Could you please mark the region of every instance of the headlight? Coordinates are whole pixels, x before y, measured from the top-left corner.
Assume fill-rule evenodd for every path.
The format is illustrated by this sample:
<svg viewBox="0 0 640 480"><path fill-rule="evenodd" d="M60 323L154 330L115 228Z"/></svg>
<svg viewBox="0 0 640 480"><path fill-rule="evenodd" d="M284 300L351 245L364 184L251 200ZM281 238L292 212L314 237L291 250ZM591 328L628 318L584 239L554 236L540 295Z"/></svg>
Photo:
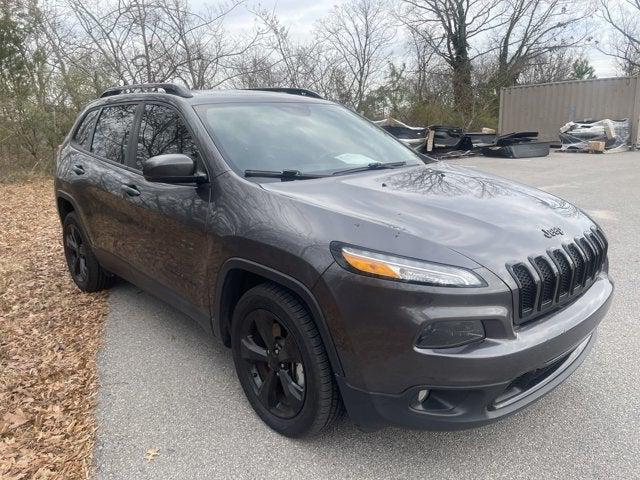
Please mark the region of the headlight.
<svg viewBox="0 0 640 480"><path fill-rule="evenodd" d="M332 252L337 262L346 269L367 275L407 282L437 286L456 287L477 287L486 286L485 281L473 271L462 268L389 255L360 249L356 247L337 244L332 244Z"/></svg>

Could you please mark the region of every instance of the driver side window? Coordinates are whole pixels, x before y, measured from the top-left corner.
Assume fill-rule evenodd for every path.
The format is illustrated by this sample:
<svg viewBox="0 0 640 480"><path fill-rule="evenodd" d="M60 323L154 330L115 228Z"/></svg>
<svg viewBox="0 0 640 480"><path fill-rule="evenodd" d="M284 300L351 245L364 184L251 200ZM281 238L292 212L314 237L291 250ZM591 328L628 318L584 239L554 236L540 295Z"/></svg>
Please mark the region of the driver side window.
<svg viewBox="0 0 640 480"><path fill-rule="evenodd" d="M202 171L202 160L192 137L181 118L173 108L162 105L147 104L144 108L139 131L135 160L135 164L130 166L141 171L144 163L150 157L163 154L180 153L187 155L195 161L198 170Z"/></svg>

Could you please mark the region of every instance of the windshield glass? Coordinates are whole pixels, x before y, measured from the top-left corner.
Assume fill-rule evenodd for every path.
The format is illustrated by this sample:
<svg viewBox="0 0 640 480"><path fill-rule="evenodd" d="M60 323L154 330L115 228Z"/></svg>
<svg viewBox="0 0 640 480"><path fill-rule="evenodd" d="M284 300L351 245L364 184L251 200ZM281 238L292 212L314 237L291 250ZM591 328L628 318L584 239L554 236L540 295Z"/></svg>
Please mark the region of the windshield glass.
<svg viewBox="0 0 640 480"><path fill-rule="evenodd" d="M272 171L295 170L305 173L332 174L338 171L368 166L373 163L390 163L403 162L407 165L415 165L423 163L418 155L361 117L338 105L305 103L218 104L197 106L196 109L228 162L241 173L247 170L267 170Z"/></svg>

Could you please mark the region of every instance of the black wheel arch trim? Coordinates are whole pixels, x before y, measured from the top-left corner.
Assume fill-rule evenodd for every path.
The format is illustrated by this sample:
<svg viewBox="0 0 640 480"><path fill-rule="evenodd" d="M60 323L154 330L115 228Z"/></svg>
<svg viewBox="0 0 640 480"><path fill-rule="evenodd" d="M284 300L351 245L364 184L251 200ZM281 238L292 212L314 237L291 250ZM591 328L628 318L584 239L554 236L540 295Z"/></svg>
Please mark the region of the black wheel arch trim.
<svg viewBox="0 0 640 480"><path fill-rule="evenodd" d="M222 323L228 321L225 317L223 298L225 283L230 272L237 269L244 270L260 276L279 284L295 293L308 306L312 318L319 332L327 353L334 374L343 376L344 372L330 332L319 304L310 289L306 287L303 283L288 275L272 268L247 259L234 257L227 260L218 271L214 302L214 314L212 318L212 331L217 338L222 339L226 326Z"/></svg>
<svg viewBox="0 0 640 480"><path fill-rule="evenodd" d="M78 203L73 196L64 191L60 190L56 190L55 195L56 205L56 209L61 223L63 223L63 219L60 212L59 207L58 201L62 199L69 202L73 208L73 212L75 212L81 223L85 233L90 247L93 248L94 243L92 234L87 227L87 223L85 221L84 214Z"/></svg>

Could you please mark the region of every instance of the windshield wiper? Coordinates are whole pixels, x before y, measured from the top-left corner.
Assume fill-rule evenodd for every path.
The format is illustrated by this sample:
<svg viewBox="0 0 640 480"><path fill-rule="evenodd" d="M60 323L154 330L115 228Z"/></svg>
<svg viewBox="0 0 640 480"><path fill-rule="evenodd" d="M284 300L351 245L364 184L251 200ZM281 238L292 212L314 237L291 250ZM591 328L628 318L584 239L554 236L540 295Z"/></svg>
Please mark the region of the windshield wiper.
<svg viewBox="0 0 640 480"><path fill-rule="evenodd" d="M262 170L253 170L249 169L244 171L244 177L249 177L279 178L284 181L289 180L300 180L326 177L329 175L317 174L309 174L303 173L298 170L284 170L280 171Z"/></svg>
<svg viewBox="0 0 640 480"><path fill-rule="evenodd" d="M365 166L350 168L336 171L331 175L338 175L342 174L359 172L363 171L380 169L393 168L405 165L407 163L404 161L397 162L389 162L385 163L379 162L372 162Z"/></svg>

